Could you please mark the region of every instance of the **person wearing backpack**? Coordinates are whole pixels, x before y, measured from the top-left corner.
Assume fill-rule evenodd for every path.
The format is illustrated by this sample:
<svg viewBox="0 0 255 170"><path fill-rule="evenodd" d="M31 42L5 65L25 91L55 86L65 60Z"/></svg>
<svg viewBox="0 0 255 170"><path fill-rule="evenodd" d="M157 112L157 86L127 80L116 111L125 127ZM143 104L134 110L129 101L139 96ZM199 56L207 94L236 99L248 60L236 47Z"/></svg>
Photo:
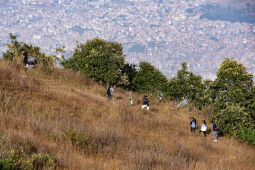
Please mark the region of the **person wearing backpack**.
<svg viewBox="0 0 255 170"><path fill-rule="evenodd" d="M218 141L217 138L217 134L219 130L218 126L213 122L212 122L213 136L214 141L217 142Z"/></svg>
<svg viewBox="0 0 255 170"><path fill-rule="evenodd" d="M110 84L107 89L107 101L113 100L112 99L113 91L115 90L113 88Z"/></svg>
<svg viewBox="0 0 255 170"><path fill-rule="evenodd" d="M206 138L207 125L205 120L203 120L203 122L201 126L201 130L199 130L199 133L203 132L203 133Z"/></svg>
<svg viewBox="0 0 255 170"><path fill-rule="evenodd" d="M149 101L146 95L145 95L143 99L142 111L145 107L148 111L149 109Z"/></svg>
<svg viewBox="0 0 255 170"><path fill-rule="evenodd" d="M196 124L197 126L196 121L196 119L194 118L193 117L190 123L191 128L191 132L193 132L194 133L196 129Z"/></svg>

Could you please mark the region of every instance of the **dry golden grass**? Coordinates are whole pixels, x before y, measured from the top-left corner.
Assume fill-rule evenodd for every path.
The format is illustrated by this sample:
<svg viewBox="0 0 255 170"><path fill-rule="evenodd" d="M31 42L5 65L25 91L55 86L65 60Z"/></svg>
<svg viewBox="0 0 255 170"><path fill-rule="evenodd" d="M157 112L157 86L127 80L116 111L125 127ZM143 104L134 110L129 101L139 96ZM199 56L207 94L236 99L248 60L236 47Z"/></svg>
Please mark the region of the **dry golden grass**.
<svg viewBox="0 0 255 170"><path fill-rule="evenodd" d="M255 148L227 137L220 137L218 143L214 143L210 134L206 138L199 134L191 134L189 127L190 116L195 117L200 121L208 118L191 107L178 110L173 102L159 103L151 98L151 110L147 112L141 110L142 95L133 92L134 106L130 106L128 96L129 92L116 88L112 102L106 102L106 87L89 80L82 76L69 70L55 69L49 76L38 69L25 71L19 66L10 65L0 60L0 129L0 136L8 141L8 149L17 149L21 141L25 141L33 152L52 154L57 161L57 169L154 169L231 169L252 170L255 166Z"/></svg>

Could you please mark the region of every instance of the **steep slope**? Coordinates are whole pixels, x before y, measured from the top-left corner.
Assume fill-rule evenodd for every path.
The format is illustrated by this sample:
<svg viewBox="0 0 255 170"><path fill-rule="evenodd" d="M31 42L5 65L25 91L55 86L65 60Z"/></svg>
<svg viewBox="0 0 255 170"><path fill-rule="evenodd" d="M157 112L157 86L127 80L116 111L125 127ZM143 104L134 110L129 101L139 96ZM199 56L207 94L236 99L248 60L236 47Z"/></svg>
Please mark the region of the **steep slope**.
<svg viewBox="0 0 255 170"><path fill-rule="evenodd" d="M226 137L220 137L218 143L214 143L210 134L206 138L198 134L190 134L189 129L190 116L196 117L200 122L207 117L191 108L177 109L175 104L170 102L160 103L151 98L151 110L147 112L140 109L142 95L133 92L134 106L130 106L128 98L129 92L116 88L112 102L106 102L106 88L74 72L56 68L49 76L38 69L25 71L19 66L12 66L1 60L0 61L0 145L1 156L0 161L0 167L6 165L23 169L30 167L38 169L146 169L253 169L255 165L255 148Z"/></svg>

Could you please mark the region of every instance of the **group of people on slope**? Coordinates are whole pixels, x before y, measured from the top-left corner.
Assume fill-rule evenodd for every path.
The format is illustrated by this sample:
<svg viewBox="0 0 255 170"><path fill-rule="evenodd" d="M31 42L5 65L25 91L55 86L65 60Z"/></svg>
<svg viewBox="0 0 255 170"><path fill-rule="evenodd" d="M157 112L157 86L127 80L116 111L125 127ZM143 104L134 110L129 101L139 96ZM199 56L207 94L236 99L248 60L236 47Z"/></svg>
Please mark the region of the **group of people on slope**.
<svg viewBox="0 0 255 170"><path fill-rule="evenodd" d="M145 95L143 99L142 105L142 109L147 109L145 110L149 111L150 105L148 97ZM112 99L113 94L114 90L112 86L113 85L109 85L107 89L107 101L111 101ZM132 107L134 103L133 101L132 92L129 93L130 104Z"/></svg>
<svg viewBox="0 0 255 170"><path fill-rule="evenodd" d="M215 123L213 122L212 122L213 138L216 143L218 141L217 136L218 131L219 129ZM197 128L197 120L194 118L193 117L190 123L191 131L192 133L196 133L195 132ZM199 131L200 134L202 132L206 138L207 132L207 125L205 120L203 120L201 127L201 129Z"/></svg>
<svg viewBox="0 0 255 170"><path fill-rule="evenodd" d="M148 111L149 111L150 107L150 103L148 98L146 94L143 99L142 106L142 110L145 109ZM114 90L112 86L113 85L109 85L107 89L107 101L111 101L112 99L113 94ZM195 132L197 128L197 120L194 118L193 117L190 123L190 129L192 133L196 133ZM200 128L199 133L201 133L201 131L206 138L207 134L207 124L205 120L204 119L201 125L201 130ZM217 134L219 129L218 129L217 125L213 122L212 123L213 137L215 142L217 142ZM133 103L132 92L130 92L129 95L130 103L132 107L133 105Z"/></svg>

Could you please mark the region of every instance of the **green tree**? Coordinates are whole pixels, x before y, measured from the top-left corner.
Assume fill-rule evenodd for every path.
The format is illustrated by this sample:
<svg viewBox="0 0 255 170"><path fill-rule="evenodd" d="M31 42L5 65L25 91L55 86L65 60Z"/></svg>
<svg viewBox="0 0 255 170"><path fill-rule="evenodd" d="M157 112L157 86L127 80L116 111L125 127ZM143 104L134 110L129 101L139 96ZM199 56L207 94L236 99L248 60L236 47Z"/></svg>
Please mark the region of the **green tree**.
<svg viewBox="0 0 255 170"><path fill-rule="evenodd" d="M3 59L4 59L8 61L15 62L15 63L18 62L18 58L22 55L22 45L21 43L17 41L17 36L16 36L11 33L9 34L11 42L10 44L4 44L6 45L8 49L7 51L3 53Z"/></svg>
<svg viewBox="0 0 255 170"><path fill-rule="evenodd" d="M94 38L96 39L88 40L85 44L79 43L76 48L73 55L70 59L61 61L61 64L66 68L70 68L80 72L97 81L101 81L104 83L119 84L127 84L127 76L122 74L121 70L124 66L124 58L123 49L122 45L117 42L109 42L98 38Z"/></svg>
<svg viewBox="0 0 255 170"><path fill-rule="evenodd" d="M211 88L212 91L211 96L214 99L216 112L218 110L225 109L226 107L226 103L237 103L242 107L248 108L245 110L249 112L252 110L255 111L255 107L251 105L255 102L253 95L254 91L253 82L252 78L253 78L252 74L248 73L246 68L244 67L242 63L241 63L236 60L232 60L228 58L226 58L221 65L218 71L217 72L217 77L213 84Z"/></svg>
<svg viewBox="0 0 255 170"><path fill-rule="evenodd" d="M129 90L135 90L135 85L133 84L133 80L135 77L137 73L136 65L134 64L125 63L123 68L122 69L122 75L126 75L127 76L128 84L124 85L126 84L121 85L121 87L122 87Z"/></svg>
<svg viewBox="0 0 255 170"><path fill-rule="evenodd" d="M147 62L141 62L139 66L140 68L133 80L133 84L134 84L136 90L143 93L150 92L156 94L160 91L163 95L166 94L167 90L168 82L167 78L157 69L154 66Z"/></svg>
<svg viewBox="0 0 255 170"><path fill-rule="evenodd" d="M179 101L183 99L184 98L190 99L191 101L197 103L195 104L203 106L202 105L204 99L203 98L205 94L204 95L205 92L204 91L205 87L202 82L201 76L197 76L193 73L190 71L188 71L188 67L186 62L185 62L183 63L182 64L182 69L177 72L177 77L175 77L170 80L170 84L168 92L170 97L175 100L177 100Z"/></svg>
<svg viewBox="0 0 255 170"><path fill-rule="evenodd" d="M235 137L248 141L248 143L255 143L255 138L250 135L255 133L254 125L255 99L255 90L253 86L252 74L248 73L246 68L241 63L236 60L232 60L227 57L222 63L217 73L217 78L213 83L211 87L211 98L213 99L213 103L214 113L210 115L210 119L216 122L220 125L221 131L226 134L229 134Z"/></svg>

